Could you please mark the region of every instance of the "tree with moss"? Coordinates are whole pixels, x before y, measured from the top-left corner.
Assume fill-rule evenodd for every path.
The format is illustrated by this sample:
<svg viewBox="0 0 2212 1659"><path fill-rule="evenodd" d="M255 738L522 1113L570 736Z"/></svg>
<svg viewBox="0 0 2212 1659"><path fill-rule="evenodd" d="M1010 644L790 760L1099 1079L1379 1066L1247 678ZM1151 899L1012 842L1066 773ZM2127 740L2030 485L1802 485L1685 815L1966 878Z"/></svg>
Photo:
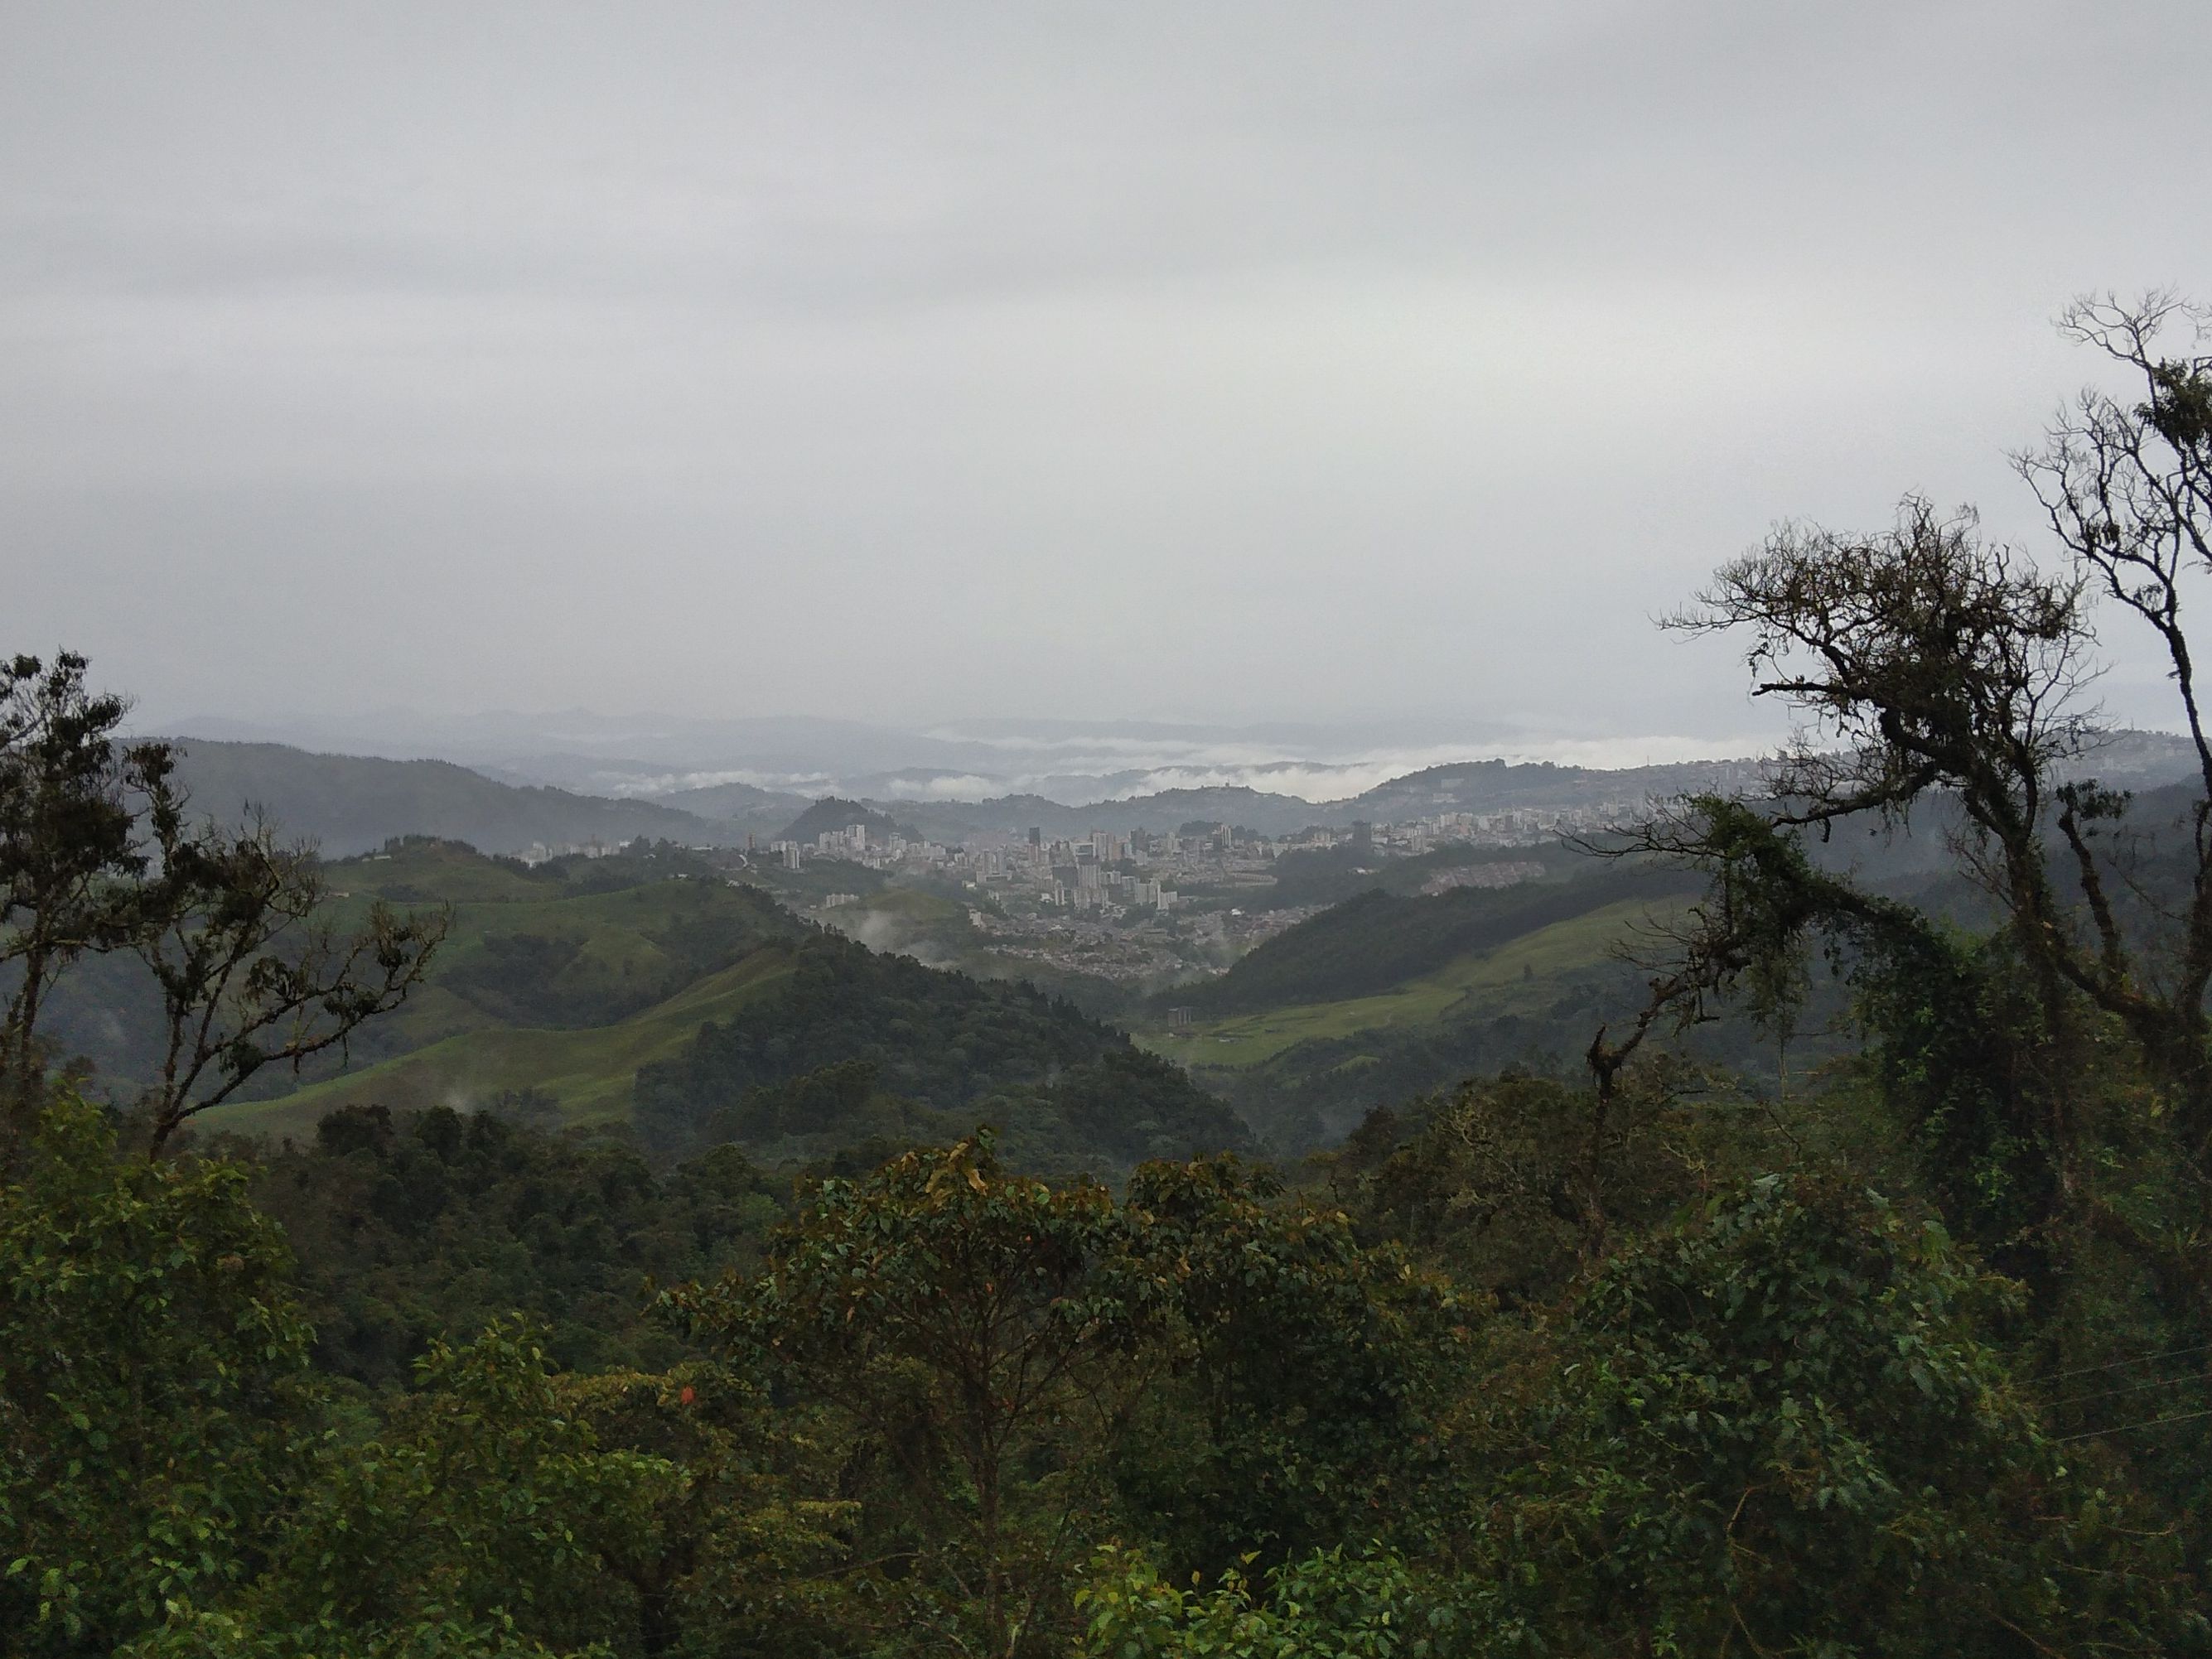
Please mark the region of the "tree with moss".
<svg viewBox="0 0 2212 1659"><path fill-rule="evenodd" d="M1624 1038L1591 1046L1601 1090L1657 1021L1705 1018L1716 998L1745 994L1768 1017L1786 1019L1801 991L1807 945L1823 940L1856 978L1886 1090L1910 1119L1951 1223L2052 1292L2096 1251L2121 1251L2191 1329L2212 1324L2212 1273L2193 1243L2212 1218L2212 752L2200 713L2185 602L2192 579L2212 570L2212 356L2203 353L2204 312L2156 294L2134 305L2087 301L2069 311L2063 326L2136 379L2131 393L2088 392L2018 465L2049 513L2060 554L2045 567L1982 533L1974 517L1908 499L1893 527L1865 535L1792 525L1726 567L1677 627L1742 638L1754 694L1786 705L1800 731L1760 803L1693 798L1636 829L1624 850L1704 870L1711 885L1655 972L1652 1000ZM2093 601L2148 630L2166 661L2199 770L2178 814L2154 810L2094 781L2100 731L2083 694L2095 671ZM1945 824L1958 866L2000 925L1980 938L1866 888L1817 852L1843 825Z"/></svg>

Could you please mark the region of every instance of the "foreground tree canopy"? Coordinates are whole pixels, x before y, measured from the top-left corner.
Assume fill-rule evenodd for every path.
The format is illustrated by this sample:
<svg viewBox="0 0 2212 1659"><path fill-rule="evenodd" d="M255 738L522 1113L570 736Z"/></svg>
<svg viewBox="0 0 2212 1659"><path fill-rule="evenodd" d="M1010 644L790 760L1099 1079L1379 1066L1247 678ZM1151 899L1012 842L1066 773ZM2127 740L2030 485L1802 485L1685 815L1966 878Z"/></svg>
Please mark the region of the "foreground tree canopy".
<svg viewBox="0 0 2212 1659"><path fill-rule="evenodd" d="M682 1137L562 1135L525 1098L476 1114L353 1108L280 1150L191 1133L204 1106L335 1043L419 981L439 920L379 912L354 933L325 927L312 855L192 817L159 747L120 744L121 703L86 690L82 661L15 662L0 715L0 927L7 1137L0 1185L0 1648L28 1655L2110 1655L2212 1651L2212 769L2182 602L2212 561L2212 373L2185 306L2081 305L2064 325L2135 380L2075 404L2019 468L2049 514L2056 552L2039 562L1917 499L1869 535L1794 526L1726 568L1682 624L1741 639L1757 694L1788 702L1805 733L1760 797L1682 800L1599 850L1704 878L1681 924L1644 942L1651 994L1594 1035L1581 1071L1511 1073L1375 1110L1340 1150L1286 1172L1228 1156L1142 1164L1121 1186L1031 1174L985 1128L948 1145L858 1149L794 1172L754 1169L715 1127L769 1113L897 1122L864 1054L771 1096L747 1077L751 1030L725 1031L644 1096L684 1104ZM161 988L173 1061L148 1097L101 1103L40 1035L52 987L101 957L129 957ZM2141 626L2165 657L2202 776L2134 799L2096 782L2093 620ZM1667 1037L1721 1016L1792 1028L1841 1016L1832 1064L1773 1090L1691 1066ZM1904 829L1945 845L1942 869L1905 888L1859 856ZM1136 1064L1085 1084L1100 1119L1162 1085Z"/></svg>

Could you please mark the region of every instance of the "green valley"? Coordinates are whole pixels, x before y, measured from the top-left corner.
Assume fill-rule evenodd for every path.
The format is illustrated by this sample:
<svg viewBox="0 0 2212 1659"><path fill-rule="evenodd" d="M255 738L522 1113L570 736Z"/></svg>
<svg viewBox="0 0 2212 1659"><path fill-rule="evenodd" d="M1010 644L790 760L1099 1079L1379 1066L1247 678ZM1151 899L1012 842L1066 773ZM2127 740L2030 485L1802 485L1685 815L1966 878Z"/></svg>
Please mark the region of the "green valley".
<svg viewBox="0 0 2212 1659"><path fill-rule="evenodd" d="M696 1125L755 1091L823 1066L867 1058L889 1096L936 1113L990 1099L998 1115L1034 1120L1041 1103L1020 1098L1020 1085L1089 1056L1095 1037L1066 1038L1088 1024L1009 979L955 897L851 871L858 891L825 908L822 892L798 894L835 935L802 923L758 887L733 884L673 848L527 868L453 844L416 838L329 868L343 906L386 901L450 905L453 931L428 986L356 1047L357 1066L277 1097L221 1108L210 1127L299 1135L339 1106L474 1108L530 1091L574 1124L629 1125L636 1100ZM1138 1046L1231 1103L1277 1151L1322 1145L1375 1105L1506 1063L1562 1070L1588 1042L1601 999L1634 986L1616 953L1626 939L1680 902L1685 879L1555 851L1545 854L1546 878L1506 887L1404 891L1432 860L1313 916L1252 951L1222 976L1170 990L1130 1011ZM1151 1135L1116 1139L1102 1121L1073 1141L1055 1132L1018 1134L1012 1148L1055 1164L1111 1152L1115 1164L1143 1156ZM911 1053L881 1040L885 1022L842 1018L811 1042L793 1032L798 1004L856 1004L870 996L917 1038ZM701 1060L707 1028L756 1027L799 1057L765 1065L751 1053L732 1069ZM694 1130L642 1126L673 1149L697 1144ZM981 1019L994 1031L982 1054L964 1032ZM923 1050L954 1064L918 1065Z"/></svg>
<svg viewBox="0 0 2212 1659"><path fill-rule="evenodd" d="M430 838L404 838L383 852L325 866L334 921L349 926L379 902L442 912L449 930L426 985L354 1044L353 1066L313 1068L298 1086L219 1106L199 1120L208 1131L302 1137L340 1108L495 1109L524 1101L567 1123L634 1134L670 1156L726 1139L784 1158L805 1158L859 1134L910 1135L989 1119L1007 1131L1009 1150L1050 1167L1126 1167L1144 1156L1243 1143L1247 1133L1227 1109L1126 1038L1024 984L971 978L807 924L759 888L727 880L676 848L636 846L613 858L557 860L534 868ZM942 956L968 926L964 908L921 890L897 887L835 911L874 944ZM792 1089L811 1104L797 1113L772 1103ZM843 1103L844 1116L807 1120L824 1103ZM808 1085L817 1072L856 1087Z"/></svg>

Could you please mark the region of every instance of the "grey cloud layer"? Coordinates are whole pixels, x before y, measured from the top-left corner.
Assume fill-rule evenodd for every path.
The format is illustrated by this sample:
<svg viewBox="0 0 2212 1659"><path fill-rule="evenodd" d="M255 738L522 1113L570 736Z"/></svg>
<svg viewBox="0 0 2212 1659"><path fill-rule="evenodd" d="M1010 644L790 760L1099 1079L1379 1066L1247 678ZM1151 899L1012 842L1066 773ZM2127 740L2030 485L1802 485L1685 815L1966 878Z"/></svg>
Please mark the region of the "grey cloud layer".
<svg viewBox="0 0 2212 1659"><path fill-rule="evenodd" d="M1984 499L1998 528L2027 527L2000 458L2089 367L2061 353L2042 322L2075 289L2176 281L2212 289L2204 188L2198 73L2212 30L2198 5L2067 6L2030 3L1849 6L84 8L13 9L0 69L0 470L16 647L79 643L159 708L246 713L381 702L856 714L1482 715L1565 734L1744 729L1728 653L1656 640L1647 617L1785 513L1865 521L1905 488Z"/></svg>

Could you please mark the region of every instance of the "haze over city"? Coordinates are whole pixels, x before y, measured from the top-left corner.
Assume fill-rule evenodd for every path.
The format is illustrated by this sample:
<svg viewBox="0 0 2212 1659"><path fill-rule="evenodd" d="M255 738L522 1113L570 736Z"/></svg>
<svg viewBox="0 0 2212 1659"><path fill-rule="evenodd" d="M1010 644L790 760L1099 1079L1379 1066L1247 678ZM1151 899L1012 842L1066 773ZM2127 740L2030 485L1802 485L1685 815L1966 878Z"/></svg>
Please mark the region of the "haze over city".
<svg viewBox="0 0 2212 1659"><path fill-rule="evenodd" d="M1990 526L2033 544L2033 507L2004 463L2091 369L2047 325L2078 290L2185 280L2212 252L2194 183L2212 15L2193 4L1510 7L901 8L10 7L0 96L0 476L15 641L124 665L151 728L239 722L303 741L341 724L370 750L495 710L696 717L826 716L928 734L989 719L1194 724L1133 767L1376 766L1463 752L1628 762L1738 751L1777 736L1728 646L1660 635L1650 622L1782 518L1879 526L1904 490L1982 505ZM2102 694L2124 720L2150 711L2156 668L2123 659ZM1237 744L1218 735L1272 721L1308 736ZM994 781L1108 766L1011 763Z"/></svg>

